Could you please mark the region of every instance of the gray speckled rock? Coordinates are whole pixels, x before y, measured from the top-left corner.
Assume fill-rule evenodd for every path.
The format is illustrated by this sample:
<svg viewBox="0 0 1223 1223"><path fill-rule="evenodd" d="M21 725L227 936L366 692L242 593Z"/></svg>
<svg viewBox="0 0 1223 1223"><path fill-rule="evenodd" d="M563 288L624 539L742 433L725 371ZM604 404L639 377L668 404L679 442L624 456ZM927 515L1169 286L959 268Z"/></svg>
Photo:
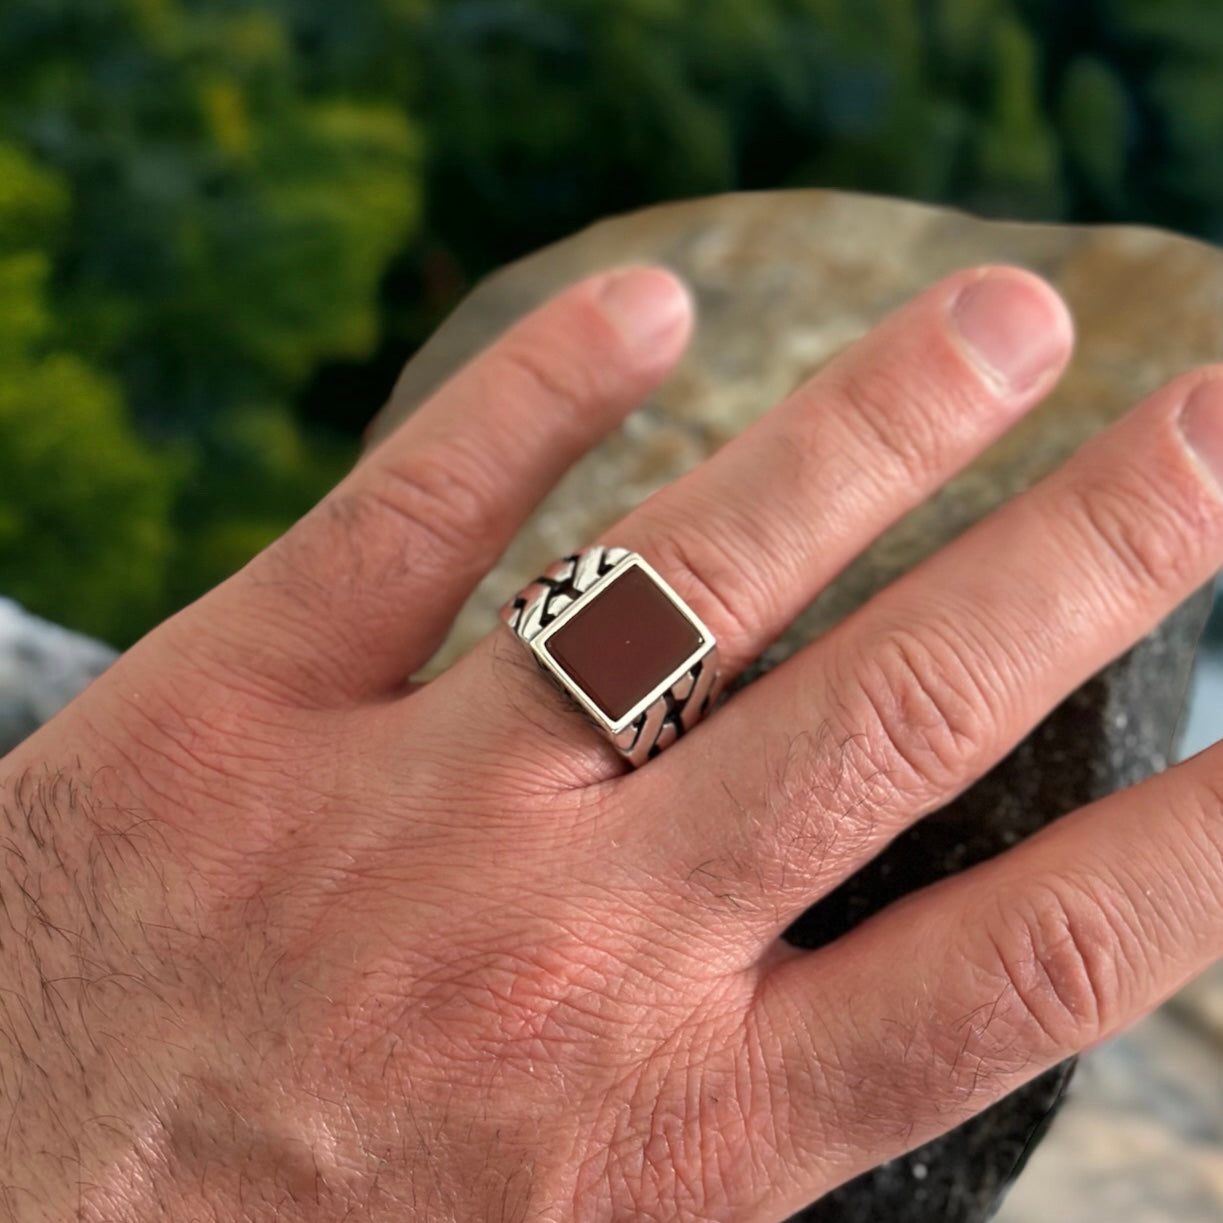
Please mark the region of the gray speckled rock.
<svg viewBox="0 0 1223 1223"><path fill-rule="evenodd" d="M451 372L523 312L581 274L637 259L665 262L685 275L699 299L701 328L682 366L650 403L563 481L474 597L437 662L446 663L490 628L500 601L552 559L592 537L657 487L713 452L899 303L956 267L983 261L1019 261L1056 282L1076 313L1081 341L1075 364L1056 394L977 463L877 544L807 611L761 662L774 665L1006 498L1026 488L1145 393L1182 369L1223 354L1223 253L1157 231L993 224L922 206L822 192L720 196L611 219L505 269L480 285L408 367L370 436L379 439ZM1203 593L1140 647L1082 689L989 776L951 806L902 838L885 856L810 913L791 933L799 943L818 944L904 892L998 852L1062 813L1166 764L1207 599ZM1060 1098L1068 1075L1062 1067L938 1142L844 1187L802 1217L849 1223L978 1223L991 1215Z"/></svg>
<svg viewBox="0 0 1223 1223"><path fill-rule="evenodd" d="M115 653L104 645L26 613L15 602L0 598L0 756L8 751L61 708L114 660Z"/></svg>

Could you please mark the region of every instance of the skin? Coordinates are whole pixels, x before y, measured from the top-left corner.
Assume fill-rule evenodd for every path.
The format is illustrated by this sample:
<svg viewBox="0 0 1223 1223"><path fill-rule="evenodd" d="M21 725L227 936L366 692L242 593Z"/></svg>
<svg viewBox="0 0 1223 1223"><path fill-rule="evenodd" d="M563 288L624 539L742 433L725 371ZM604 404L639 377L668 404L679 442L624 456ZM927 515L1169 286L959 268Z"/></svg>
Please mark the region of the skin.
<svg viewBox="0 0 1223 1223"><path fill-rule="evenodd" d="M859 1172L941 1133L1055 1062L1129 1025L1223 953L1223 754L1217 749L1070 817L993 861L902 902L818 953L793 953L776 938L789 921L912 823L970 784L1068 692L1213 575L1223 558L1223 372L1202 369L1166 387L1038 487L993 515L633 774L542 678L504 627L428 686L411 684L473 586L564 469L652 390L679 358L694 323L684 290L664 270L637 267L583 281L524 319L459 374L289 533L216 590L148 635L52 722L0 762L0 1094L0 1219L128 1221L775 1221ZM1071 321L1050 287L1014 268L965 270L905 307L703 466L642 505L607 538L645 553L719 637L728 674L748 662L864 545L1003 432L1054 384L1071 350Z"/></svg>

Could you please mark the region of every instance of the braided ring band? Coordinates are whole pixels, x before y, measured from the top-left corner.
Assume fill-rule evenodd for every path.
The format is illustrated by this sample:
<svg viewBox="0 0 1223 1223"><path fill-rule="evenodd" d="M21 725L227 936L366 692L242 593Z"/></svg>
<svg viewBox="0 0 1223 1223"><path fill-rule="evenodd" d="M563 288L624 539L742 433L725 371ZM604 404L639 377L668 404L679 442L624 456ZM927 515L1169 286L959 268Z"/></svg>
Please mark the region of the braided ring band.
<svg viewBox="0 0 1223 1223"><path fill-rule="evenodd" d="M717 678L717 647L712 633L642 557L625 549L596 546L560 560L504 607L501 617L529 649L540 667L581 709L632 766L640 766L675 741L709 710Z"/></svg>

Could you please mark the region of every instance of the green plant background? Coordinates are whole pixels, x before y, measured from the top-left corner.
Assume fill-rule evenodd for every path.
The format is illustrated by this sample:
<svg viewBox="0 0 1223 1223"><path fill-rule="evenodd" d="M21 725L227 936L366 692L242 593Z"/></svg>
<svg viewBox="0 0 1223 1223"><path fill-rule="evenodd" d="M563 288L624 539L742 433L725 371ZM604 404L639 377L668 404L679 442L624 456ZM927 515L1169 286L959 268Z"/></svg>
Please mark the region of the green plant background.
<svg viewBox="0 0 1223 1223"><path fill-rule="evenodd" d="M1005 216L1153 222L1216 240L1223 236L1223 3L1208 0L328 0L3 0L0 28L0 591L57 620L123 645L236 568L300 514L343 472L398 369L473 281L491 268L610 213L665 200L728 190L820 185L893 193Z"/></svg>

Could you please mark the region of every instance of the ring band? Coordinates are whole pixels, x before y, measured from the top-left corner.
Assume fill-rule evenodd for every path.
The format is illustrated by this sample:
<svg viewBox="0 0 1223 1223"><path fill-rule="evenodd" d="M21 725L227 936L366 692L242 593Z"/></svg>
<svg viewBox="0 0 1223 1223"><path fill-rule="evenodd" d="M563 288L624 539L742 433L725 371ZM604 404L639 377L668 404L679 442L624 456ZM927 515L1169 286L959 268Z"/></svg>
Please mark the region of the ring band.
<svg viewBox="0 0 1223 1223"><path fill-rule="evenodd" d="M693 726L709 710L717 679L717 645L711 632L642 556L624 549L595 546L557 562L505 606L501 617L529 649L544 673L569 695L634 768L657 755Z"/></svg>

